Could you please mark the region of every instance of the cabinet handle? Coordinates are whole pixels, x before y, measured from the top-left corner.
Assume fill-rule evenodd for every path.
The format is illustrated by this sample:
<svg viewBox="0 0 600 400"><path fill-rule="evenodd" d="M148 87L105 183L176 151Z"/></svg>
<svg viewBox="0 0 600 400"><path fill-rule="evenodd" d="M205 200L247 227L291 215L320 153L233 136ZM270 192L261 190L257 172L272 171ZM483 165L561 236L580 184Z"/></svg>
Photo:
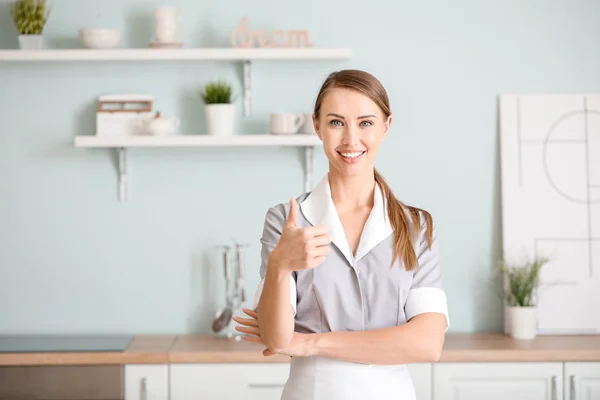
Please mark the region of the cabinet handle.
<svg viewBox="0 0 600 400"><path fill-rule="evenodd" d="M551 379L551 399L553 400L557 400L557 378L554 374Z"/></svg>
<svg viewBox="0 0 600 400"><path fill-rule="evenodd" d="M253 388L283 388L285 384L271 383L250 383L249 382L248 387Z"/></svg>
<svg viewBox="0 0 600 400"><path fill-rule="evenodd" d="M141 385L140 400L148 400L147 378L145 377L141 379Z"/></svg>
<svg viewBox="0 0 600 400"><path fill-rule="evenodd" d="M570 400L576 400L576 376L574 375L570 375Z"/></svg>

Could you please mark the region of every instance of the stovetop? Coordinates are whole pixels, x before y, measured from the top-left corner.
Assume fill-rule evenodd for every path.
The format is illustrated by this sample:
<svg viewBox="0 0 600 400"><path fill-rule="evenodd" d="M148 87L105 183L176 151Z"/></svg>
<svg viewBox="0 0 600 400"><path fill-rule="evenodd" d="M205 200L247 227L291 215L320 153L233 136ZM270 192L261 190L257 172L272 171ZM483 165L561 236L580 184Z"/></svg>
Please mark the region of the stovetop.
<svg viewBox="0 0 600 400"><path fill-rule="evenodd" d="M28 334L24 335L0 335L0 353L20 353L43 352L111 352L124 351L127 347L133 338L133 335L111 334L101 334L97 335L87 334L41 334L39 335Z"/></svg>

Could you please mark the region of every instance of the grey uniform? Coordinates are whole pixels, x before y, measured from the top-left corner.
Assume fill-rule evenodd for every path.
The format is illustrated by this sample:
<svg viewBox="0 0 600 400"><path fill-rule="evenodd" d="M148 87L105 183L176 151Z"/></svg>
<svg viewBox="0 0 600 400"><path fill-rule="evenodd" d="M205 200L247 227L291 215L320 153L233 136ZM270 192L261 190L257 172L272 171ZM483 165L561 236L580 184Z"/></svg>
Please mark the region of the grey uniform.
<svg viewBox="0 0 600 400"><path fill-rule="evenodd" d="M419 235L413 243L418 260L418 269L407 272L398 258L392 267L393 249L393 231L388 221L385 200L377 184L374 197L374 205L365 225L355 255L351 252L341 223L332 200L327 173L312 192L303 194L297 198L300 207L298 227L327 225L332 241L329 254L321 265L313 269L293 272L290 282L291 303L295 311L295 331L303 333L371 330L403 324L416 315L427 312L436 312L444 314L448 323L448 315L446 297L442 285L442 273L438 250L437 232L434 226L432 247L428 247L425 232L426 225L423 217ZM323 378L336 362L329 360L297 360L293 358L289 382L284 391L284 399L300 398L313 399L360 398L361 388L360 376L368 376L359 372L356 378L348 378L353 374L348 371L344 374L348 379L346 383L340 383L339 374L335 377L337 388L328 387ZM260 298L269 254L277 244L289 212L289 204L281 203L268 210L261 239L262 246L260 274L262 279L256 293L255 305ZM398 379L388 388L380 388L384 397L389 393L398 393ZM373 381L376 377L369 375L370 383L363 379L366 393L373 394ZM378 370L386 370L383 375L390 376L389 366L370 366ZM396 371L403 376L407 374L405 366L397 366ZM400 397L390 394L390 399L412 398L410 394ZM321 375L315 373L321 366L325 369ZM309 390L300 396L298 390ZM369 368L369 374L373 374L375 369ZM320 382L321 388L315 387Z"/></svg>

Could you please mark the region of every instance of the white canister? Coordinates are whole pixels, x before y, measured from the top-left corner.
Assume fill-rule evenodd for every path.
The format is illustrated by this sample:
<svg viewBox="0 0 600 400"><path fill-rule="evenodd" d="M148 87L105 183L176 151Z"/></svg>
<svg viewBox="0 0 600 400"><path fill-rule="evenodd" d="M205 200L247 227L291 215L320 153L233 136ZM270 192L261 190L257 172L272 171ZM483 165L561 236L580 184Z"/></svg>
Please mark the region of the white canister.
<svg viewBox="0 0 600 400"><path fill-rule="evenodd" d="M172 6L165 6L155 9L153 13L154 19L154 32L155 40L161 43L172 43L177 42L179 32L180 12L179 8Z"/></svg>
<svg viewBox="0 0 600 400"><path fill-rule="evenodd" d="M205 105L205 115L207 126L208 134L218 136L230 136L233 134L234 114L234 108L233 104L228 103L224 104L209 104Z"/></svg>
<svg viewBox="0 0 600 400"><path fill-rule="evenodd" d="M537 307L508 307L506 315L508 319L508 328L511 336L515 339L532 339L536 337L537 333Z"/></svg>

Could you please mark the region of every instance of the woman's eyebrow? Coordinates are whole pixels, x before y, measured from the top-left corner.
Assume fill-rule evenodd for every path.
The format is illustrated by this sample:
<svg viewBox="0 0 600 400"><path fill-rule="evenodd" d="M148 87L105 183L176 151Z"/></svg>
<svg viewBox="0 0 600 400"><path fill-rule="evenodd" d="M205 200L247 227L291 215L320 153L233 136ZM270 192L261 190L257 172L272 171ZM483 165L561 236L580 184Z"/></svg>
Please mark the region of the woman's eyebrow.
<svg viewBox="0 0 600 400"><path fill-rule="evenodd" d="M333 116L341 119L345 119L345 117L341 115L334 113L328 113L327 116ZM376 118L376 116L374 115L364 115L359 117L356 119L372 118Z"/></svg>

